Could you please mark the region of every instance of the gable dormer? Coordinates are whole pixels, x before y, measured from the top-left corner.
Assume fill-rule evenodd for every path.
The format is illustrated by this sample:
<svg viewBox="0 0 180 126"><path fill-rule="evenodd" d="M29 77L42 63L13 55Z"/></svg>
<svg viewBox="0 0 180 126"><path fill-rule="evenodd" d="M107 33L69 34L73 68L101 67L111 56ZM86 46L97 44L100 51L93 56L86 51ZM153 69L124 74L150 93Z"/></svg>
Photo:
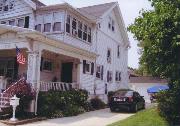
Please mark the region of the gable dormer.
<svg viewBox="0 0 180 126"><path fill-rule="evenodd" d="M0 23L3 24L15 26L27 28L29 28L33 29L34 27L34 16L33 12L36 8L36 4L30 0L0 0Z"/></svg>

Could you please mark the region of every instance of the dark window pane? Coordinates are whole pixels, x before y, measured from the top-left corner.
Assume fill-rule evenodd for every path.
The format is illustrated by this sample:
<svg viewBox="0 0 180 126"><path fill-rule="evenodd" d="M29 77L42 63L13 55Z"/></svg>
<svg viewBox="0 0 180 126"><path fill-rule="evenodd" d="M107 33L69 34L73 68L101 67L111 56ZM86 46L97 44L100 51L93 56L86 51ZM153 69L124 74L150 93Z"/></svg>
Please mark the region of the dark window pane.
<svg viewBox="0 0 180 126"><path fill-rule="evenodd" d="M55 22L54 24L53 31L61 31L61 22Z"/></svg>
<svg viewBox="0 0 180 126"><path fill-rule="evenodd" d="M51 30L51 23L48 23L44 24L44 32L50 32Z"/></svg>

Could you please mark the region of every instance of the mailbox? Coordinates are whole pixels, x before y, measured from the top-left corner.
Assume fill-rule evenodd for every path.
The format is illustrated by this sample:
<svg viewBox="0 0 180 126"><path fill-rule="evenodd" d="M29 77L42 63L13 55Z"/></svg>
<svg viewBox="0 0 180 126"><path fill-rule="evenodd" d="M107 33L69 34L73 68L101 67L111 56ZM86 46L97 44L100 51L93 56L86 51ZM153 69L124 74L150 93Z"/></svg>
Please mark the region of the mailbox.
<svg viewBox="0 0 180 126"><path fill-rule="evenodd" d="M17 121L17 119L15 117L16 108L19 104L19 102L20 98L17 98L15 94L14 97L10 98L10 104L13 108L13 117L9 120L12 121Z"/></svg>

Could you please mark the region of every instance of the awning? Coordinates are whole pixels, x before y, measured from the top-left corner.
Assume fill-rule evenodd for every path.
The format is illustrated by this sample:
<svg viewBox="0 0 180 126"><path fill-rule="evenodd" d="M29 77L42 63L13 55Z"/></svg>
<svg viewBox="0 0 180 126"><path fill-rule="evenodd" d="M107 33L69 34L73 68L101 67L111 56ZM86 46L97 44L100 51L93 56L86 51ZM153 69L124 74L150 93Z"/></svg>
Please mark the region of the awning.
<svg viewBox="0 0 180 126"><path fill-rule="evenodd" d="M150 93L157 93L164 90L168 90L170 88L166 85L157 85L159 86L154 86L150 88L147 89L147 92Z"/></svg>

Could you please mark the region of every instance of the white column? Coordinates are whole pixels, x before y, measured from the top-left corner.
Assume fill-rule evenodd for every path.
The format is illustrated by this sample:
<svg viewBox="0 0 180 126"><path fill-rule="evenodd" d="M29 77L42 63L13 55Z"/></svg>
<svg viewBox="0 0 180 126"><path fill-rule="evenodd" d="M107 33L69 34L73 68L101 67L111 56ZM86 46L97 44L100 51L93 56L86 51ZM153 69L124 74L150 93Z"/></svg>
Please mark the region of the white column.
<svg viewBox="0 0 180 126"><path fill-rule="evenodd" d="M38 74L40 70L41 69L37 67L39 67L38 63L40 58L39 57L39 52L28 52L28 62L27 77L27 82L32 84L32 85L34 89L37 89L37 84Z"/></svg>

